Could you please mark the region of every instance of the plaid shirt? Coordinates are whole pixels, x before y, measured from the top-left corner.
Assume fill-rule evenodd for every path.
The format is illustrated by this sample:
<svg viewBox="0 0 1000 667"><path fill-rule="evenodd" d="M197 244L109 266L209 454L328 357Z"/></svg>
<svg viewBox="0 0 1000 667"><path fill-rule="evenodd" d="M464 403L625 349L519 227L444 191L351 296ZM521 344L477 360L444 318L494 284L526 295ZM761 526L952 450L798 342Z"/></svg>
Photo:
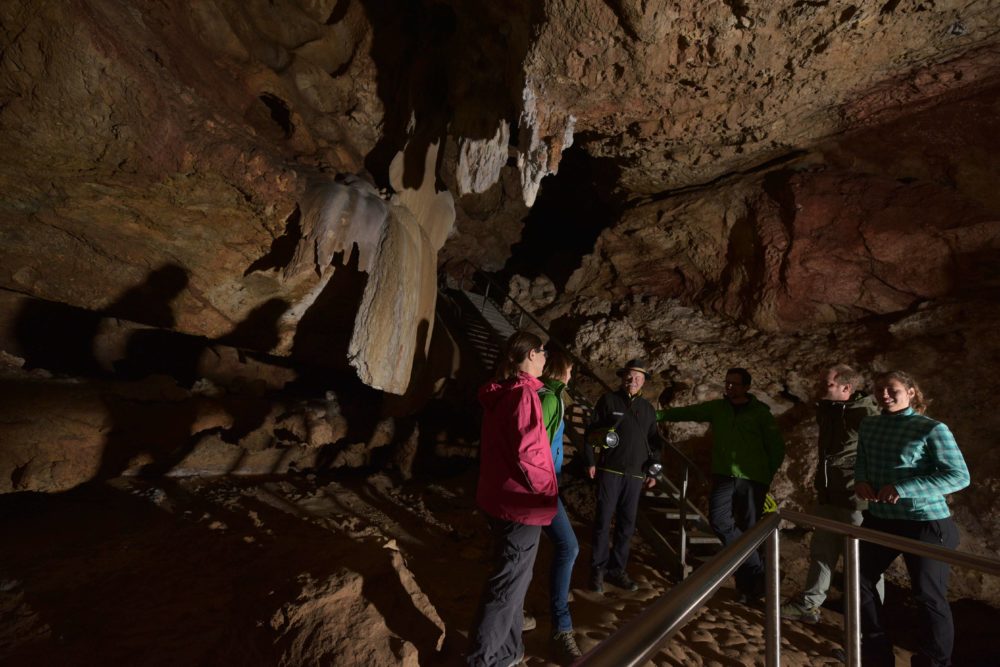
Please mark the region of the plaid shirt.
<svg viewBox="0 0 1000 667"><path fill-rule="evenodd" d="M877 493L886 484L894 485L900 497L898 504L870 503L868 512L879 518L927 521L949 517L951 513L943 495L965 488L970 482L968 468L952 434L946 425L908 409L898 412L868 417L862 420L859 430L859 443L855 473L856 482L868 482Z"/></svg>

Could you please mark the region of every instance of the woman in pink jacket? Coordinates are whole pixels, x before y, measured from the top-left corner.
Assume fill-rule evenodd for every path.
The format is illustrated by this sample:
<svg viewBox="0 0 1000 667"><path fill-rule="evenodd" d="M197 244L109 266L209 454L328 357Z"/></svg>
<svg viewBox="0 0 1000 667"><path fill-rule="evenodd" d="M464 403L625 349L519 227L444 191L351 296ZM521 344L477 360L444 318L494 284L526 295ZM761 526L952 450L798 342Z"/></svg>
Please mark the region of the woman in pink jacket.
<svg viewBox="0 0 1000 667"><path fill-rule="evenodd" d="M533 334L519 330L509 338L498 362L495 378L480 389L479 398L484 410L480 450L480 464L477 504L487 514L495 543L492 572L487 582L477 615L471 650L467 657L468 665L509 667L520 663L525 655L522 637L523 603L530 581L542 526L549 524L556 512L558 488L550 447L537 391L543 386L538 379L544 367L546 356L542 340Z"/></svg>

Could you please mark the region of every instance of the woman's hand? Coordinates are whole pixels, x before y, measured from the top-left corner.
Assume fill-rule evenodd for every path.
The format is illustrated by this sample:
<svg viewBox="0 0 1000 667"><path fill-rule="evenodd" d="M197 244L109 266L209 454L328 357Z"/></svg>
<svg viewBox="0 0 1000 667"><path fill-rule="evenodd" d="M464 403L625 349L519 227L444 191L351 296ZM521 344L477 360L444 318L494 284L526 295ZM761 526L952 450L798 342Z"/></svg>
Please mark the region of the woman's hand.
<svg viewBox="0 0 1000 667"><path fill-rule="evenodd" d="M895 504L899 501L900 497L894 485L890 484L886 484L880 489L877 500L884 503Z"/></svg>
<svg viewBox="0 0 1000 667"><path fill-rule="evenodd" d="M878 497L875 492L874 488L868 482L856 482L854 489L855 493L860 499L870 501L878 501Z"/></svg>
<svg viewBox="0 0 1000 667"><path fill-rule="evenodd" d="M594 479L596 475L596 466L590 466L587 470L589 478Z"/></svg>
<svg viewBox="0 0 1000 667"><path fill-rule="evenodd" d="M651 488L655 486L656 484L656 478L648 476L647 476L644 483L646 488Z"/></svg>

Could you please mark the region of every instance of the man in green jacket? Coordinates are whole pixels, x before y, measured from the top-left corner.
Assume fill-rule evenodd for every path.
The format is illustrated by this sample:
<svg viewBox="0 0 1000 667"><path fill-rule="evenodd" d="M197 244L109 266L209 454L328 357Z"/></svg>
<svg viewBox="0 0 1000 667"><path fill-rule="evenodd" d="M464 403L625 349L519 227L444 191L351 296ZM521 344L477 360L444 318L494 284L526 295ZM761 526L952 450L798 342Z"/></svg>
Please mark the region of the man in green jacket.
<svg viewBox="0 0 1000 667"><path fill-rule="evenodd" d="M784 442L768 406L749 393L752 377L745 368L731 368L726 372L724 398L688 406L657 411L657 420L671 422L694 421L710 423L713 441L711 470L713 483L709 501L709 524L725 546L731 544L758 521L762 514L767 490L784 457ZM759 554L754 551L736 573L737 589L745 601L754 601L764 594L764 568Z"/></svg>

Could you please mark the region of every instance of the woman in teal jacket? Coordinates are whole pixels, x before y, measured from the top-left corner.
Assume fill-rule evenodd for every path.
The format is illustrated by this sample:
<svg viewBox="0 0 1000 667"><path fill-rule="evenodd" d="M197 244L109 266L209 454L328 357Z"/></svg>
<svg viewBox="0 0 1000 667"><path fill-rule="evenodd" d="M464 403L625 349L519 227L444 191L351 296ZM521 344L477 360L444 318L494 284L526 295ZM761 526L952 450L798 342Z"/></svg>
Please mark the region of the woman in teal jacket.
<svg viewBox="0 0 1000 667"><path fill-rule="evenodd" d="M575 641L572 622L568 605L568 596L573 566L579 551L578 542L563 503L559 498L556 513L550 525L544 527L543 532L552 540L554 547L550 579L550 599L553 648L561 662L580 657L581 653ZM545 386L538 391L541 400L543 423L550 439L553 462L557 477L560 473L563 460L563 438L565 426L563 392L572 375L572 361L560 350L553 345L548 351L548 359L541 380Z"/></svg>
<svg viewBox="0 0 1000 667"><path fill-rule="evenodd" d="M952 549L958 546L959 536L945 496L967 487L971 481L967 466L949 427L924 415L926 402L918 385L910 375L901 371L893 371L876 377L874 394L883 414L866 418L861 422L855 473L855 492L860 499L870 501L862 526ZM950 667L954 640L953 620L947 596L950 566L932 558L903 553L915 600L921 612L920 643L912 664ZM902 551L863 541L860 548L860 579L862 650L865 666L888 667L895 664L892 646L883 624L881 599L875 592L875 583Z"/></svg>

